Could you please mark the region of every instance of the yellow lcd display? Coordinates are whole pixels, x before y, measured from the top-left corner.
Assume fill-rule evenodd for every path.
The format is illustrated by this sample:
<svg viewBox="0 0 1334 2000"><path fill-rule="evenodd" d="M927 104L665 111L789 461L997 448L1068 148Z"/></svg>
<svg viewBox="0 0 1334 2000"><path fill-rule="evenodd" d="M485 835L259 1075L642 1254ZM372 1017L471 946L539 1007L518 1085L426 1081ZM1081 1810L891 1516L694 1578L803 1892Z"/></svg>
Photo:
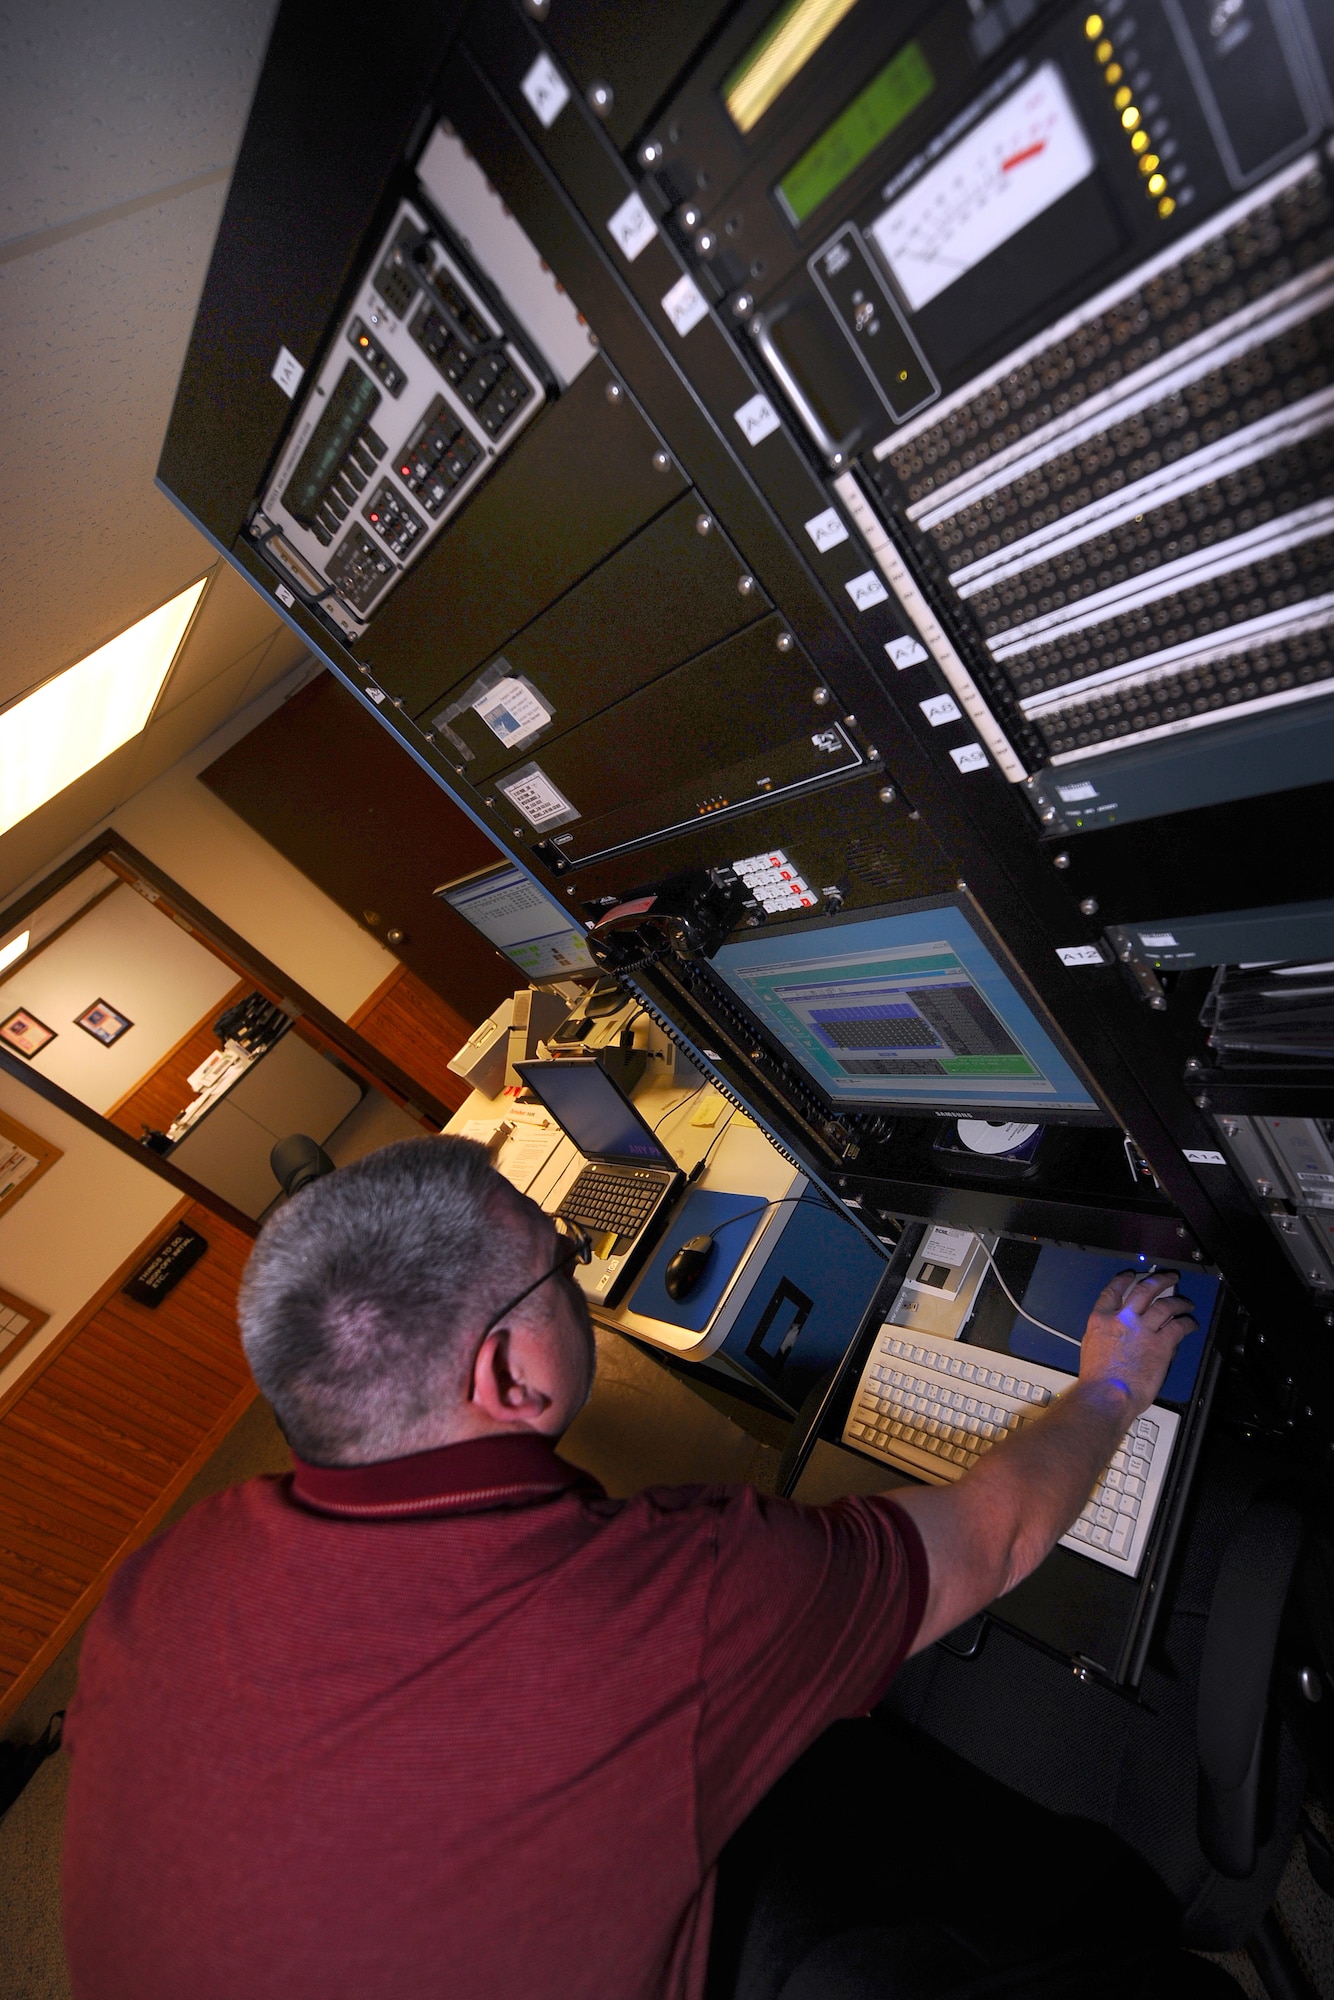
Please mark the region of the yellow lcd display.
<svg viewBox="0 0 1334 2000"><path fill-rule="evenodd" d="M777 15L723 84L723 97L728 111L741 133L749 133L784 90L856 4L856 0L793 0Z"/></svg>

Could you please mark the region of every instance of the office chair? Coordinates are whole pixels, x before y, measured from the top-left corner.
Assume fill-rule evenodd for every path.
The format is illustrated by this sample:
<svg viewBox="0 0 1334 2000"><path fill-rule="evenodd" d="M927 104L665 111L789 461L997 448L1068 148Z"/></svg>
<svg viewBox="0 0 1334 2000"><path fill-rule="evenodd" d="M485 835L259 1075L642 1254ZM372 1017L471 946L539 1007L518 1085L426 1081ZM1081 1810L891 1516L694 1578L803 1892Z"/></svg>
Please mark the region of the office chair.
<svg viewBox="0 0 1334 2000"><path fill-rule="evenodd" d="M993 1622L975 1648L935 1645L904 1667L877 1716L830 1731L764 1803L723 1857L711 2000L961 2000L965 1994L1200 1997L1240 1990L1220 1968L1190 1954L1246 1949L1272 2000L1315 2000L1270 1909L1297 1831L1312 1747L1293 1727L1330 1709L1294 1694L1302 1678L1334 1669L1313 1653L1322 1610L1334 1637L1334 1611L1318 1556L1298 1567L1308 1512L1281 1483L1282 1463L1218 1440L1201 1466L1161 1622L1137 1697L1077 1680L1068 1667ZM1294 1624L1295 1578L1318 1610Z"/></svg>
<svg viewBox="0 0 1334 2000"><path fill-rule="evenodd" d="M270 1152L270 1167L284 1194L291 1198L314 1180L336 1171L335 1163L317 1142L305 1134L292 1134L277 1142Z"/></svg>

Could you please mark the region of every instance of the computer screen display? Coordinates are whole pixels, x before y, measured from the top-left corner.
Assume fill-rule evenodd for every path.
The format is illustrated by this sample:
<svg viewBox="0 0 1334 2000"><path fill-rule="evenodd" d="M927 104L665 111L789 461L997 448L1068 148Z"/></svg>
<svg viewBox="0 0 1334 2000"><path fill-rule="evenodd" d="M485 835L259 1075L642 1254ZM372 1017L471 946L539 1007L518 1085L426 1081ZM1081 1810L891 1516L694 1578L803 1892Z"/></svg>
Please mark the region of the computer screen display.
<svg viewBox="0 0 1334 2000"><path fill-rule="evenodd" d="M569 913L515 865L502 865L442 886L434 892L502 952L532 983L597 970L584 942L584 933L571 923Z"/></svg>
<svg viewBox="0 0 1334 2000"><path fill-rule="evenodd" d="M836 1105L854 1109L884 1108L991 1116L1023 1112L1037 1118L1097 1111L1099 1106L961 907L953 900L783 928L722 947L711 967Z"/></svg>
<svg viewBox="0 0 1334 2000"><path fill-rule="evenodd" d="M621 1090L595 1060L569 1059L516 1064L517 1070L584 1156L642 1165L675 1167L675 1162Z"/></svg>

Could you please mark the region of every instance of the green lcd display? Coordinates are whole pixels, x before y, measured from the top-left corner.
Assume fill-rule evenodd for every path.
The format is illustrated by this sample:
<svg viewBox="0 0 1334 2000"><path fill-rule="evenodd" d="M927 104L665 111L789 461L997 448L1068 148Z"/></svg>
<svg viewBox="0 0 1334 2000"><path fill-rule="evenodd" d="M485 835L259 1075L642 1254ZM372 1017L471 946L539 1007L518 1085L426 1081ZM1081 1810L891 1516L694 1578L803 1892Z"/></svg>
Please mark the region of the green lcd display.
<svg viewBox="0 0 1334 2000"><path fill-rule="evenodd" d="M800 224L817 209L935 88L935 77L919 43L913 40L900 51L780 179L775 193L792 223Z"/></svg>
<svg viewBox="0 0 1334 2000"><path fill-rule="evenodd" d="M296 520L309 527L315 518L329 484L354 437L374 413L381 400L380 393L362 371L349 361L332 392L282 496L285 505Z"/></svg>

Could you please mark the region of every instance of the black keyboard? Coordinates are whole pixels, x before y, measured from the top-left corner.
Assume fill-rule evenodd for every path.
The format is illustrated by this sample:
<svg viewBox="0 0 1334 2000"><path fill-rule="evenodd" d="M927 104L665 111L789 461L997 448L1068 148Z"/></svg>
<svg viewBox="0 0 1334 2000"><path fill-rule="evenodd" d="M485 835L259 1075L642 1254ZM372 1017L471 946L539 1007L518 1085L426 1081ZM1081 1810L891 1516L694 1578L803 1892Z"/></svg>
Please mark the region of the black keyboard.
<svg viewBox="0 0 1334 2000"><path fill-rule="evenodd" d="M665 1185L661 1177L591 1165L582 1170L561 1203L558 1212L564 1218L576 1221L594 1234L612 1231L619 1237L632 1237L638 1233L663 1197Z"/></svg>

